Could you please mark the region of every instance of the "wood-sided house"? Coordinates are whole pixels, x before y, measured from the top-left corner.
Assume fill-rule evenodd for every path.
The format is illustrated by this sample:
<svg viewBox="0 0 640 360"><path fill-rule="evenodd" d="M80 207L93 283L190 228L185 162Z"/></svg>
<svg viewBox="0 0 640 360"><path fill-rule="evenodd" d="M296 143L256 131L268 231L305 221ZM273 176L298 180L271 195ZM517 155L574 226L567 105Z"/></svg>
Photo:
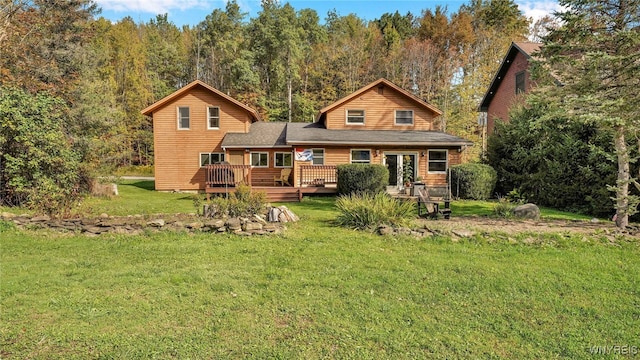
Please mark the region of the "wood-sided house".
<svg viewBox="0 0 640 360"><path fill-rule="evenodd" d="M315 123L264 122L256 111L201 81L195 81L146 108L141 112L153 118L156 190L199 190L211 193L224 192L241 182L266 190L273 200L286 198L272 195L288 191L294 199L311 192L335 192L336 165L350 163L386 164L390 172L390 190L402 187L404 178L414 180L420 177L429 185L445 184L447 168L451 165L461 163L461 153L473 142L436 130L435 119L442 114L437 108L385 79L380 79L320 110Z"/></svg>

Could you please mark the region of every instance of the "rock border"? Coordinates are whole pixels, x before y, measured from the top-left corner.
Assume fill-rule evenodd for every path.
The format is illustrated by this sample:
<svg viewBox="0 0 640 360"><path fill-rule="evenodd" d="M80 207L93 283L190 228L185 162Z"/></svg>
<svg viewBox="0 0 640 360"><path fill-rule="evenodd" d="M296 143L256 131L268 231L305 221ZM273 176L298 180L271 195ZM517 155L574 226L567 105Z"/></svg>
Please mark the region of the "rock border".
<svg viewBox="0 0 640 360"><path fill-rule="evenodd" d="M286 230L286 226L281 222L268 222L264 216L258 215L247 217L217 218L206 218L192 214L166 214L144 215L114 216L103 214L98 217L90 218L53 219L48 216L17 215L12 213L4 212L0 214L0 220L12 222L20 229L49 229L64 232L80 233L92 236L108 234L140 235L147 231L169 231L197 233L211 233L216 234L231 233L244 236L275 234L281 234Z"/></svg>

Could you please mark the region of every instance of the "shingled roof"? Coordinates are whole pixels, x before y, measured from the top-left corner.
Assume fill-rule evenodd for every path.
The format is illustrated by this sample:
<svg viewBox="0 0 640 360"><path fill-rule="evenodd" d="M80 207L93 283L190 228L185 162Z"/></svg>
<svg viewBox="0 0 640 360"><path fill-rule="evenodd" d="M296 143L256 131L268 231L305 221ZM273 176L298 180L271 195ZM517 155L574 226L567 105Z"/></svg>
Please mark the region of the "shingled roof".
<svg viewBox="0 0 640 360"><path fill-rule="evenodd" d="M283 122L255 122L250 125L249 133L227 133L224 138L221 144L222 148L248 148L252 147L259 148L290 147L286 142L286 131L287 123Z"/></svg>
<svg viewBox="0 0 640 360"><path fill-rule="evenodd" d="M413 131L391 130L328 130L321 123L316 122L312 123L289 123L286 128L286 140L289 145L325 145L378 146L390 145L395 146L441 146L445 147L454 146L472 146L472 142L456 136L436 131Z"/></svg>

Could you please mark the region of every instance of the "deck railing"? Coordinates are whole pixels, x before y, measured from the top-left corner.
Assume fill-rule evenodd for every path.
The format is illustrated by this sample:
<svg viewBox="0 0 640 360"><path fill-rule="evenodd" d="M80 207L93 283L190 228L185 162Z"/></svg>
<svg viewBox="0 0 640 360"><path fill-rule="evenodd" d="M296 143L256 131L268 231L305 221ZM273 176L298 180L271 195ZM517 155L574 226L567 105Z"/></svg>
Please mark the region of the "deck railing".
<svg viewBox="0 0 640 360"><path fill-rule="evenodd" d="M214 165L205 165L206 177L206 187L236 186L241 183L249 185L251 184L251 165L212 164Z"/></svg>
<svg viewBox="0 0 640 360"><path fill-rule="evenodd" d="M323 186L329 184L337 184L337 167L333 165L300 165L300 182L301 186Z"/></svg>

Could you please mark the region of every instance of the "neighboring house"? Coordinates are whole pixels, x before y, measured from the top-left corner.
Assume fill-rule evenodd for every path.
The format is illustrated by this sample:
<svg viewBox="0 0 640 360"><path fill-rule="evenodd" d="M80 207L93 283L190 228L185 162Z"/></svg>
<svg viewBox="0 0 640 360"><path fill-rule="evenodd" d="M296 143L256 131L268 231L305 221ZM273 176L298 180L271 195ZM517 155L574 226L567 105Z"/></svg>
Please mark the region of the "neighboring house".
<svg viewBox="0 0 640 360"><path fill-rule="evenodd" d="M467 140L438 131L434 128L435 120L441 113L437 108L385 79L380 79L322 109L314 123L263 122L254 110L200 81L195 81L145 109L141 113L153 117L155 155L156 190L205 190L209 192L228 191L228 187L243 181L255 187L273 187L277 184L297 190L298 196L306 192L335 192L336 166L340 164L355 163L385 164L390 170L389 185L400 189L405 178L413 180L420 176L428 184L444 184L449 166L460 163L462 150L474 143ZM224 160L228 165L210 165Z"/></svg>
<svg viewBox="0 0 640 360"><path fill-rule="evenodd" d="M533 54L540 49L541 43L523 42L512 43L479 107L481 114L481 119L486 119L486 130L487 134L493 133L496 121L509 121L508 113L510 108L522 97L520 94L526 94L534 85L531 80L529 71L530 61Z"/></svg>

